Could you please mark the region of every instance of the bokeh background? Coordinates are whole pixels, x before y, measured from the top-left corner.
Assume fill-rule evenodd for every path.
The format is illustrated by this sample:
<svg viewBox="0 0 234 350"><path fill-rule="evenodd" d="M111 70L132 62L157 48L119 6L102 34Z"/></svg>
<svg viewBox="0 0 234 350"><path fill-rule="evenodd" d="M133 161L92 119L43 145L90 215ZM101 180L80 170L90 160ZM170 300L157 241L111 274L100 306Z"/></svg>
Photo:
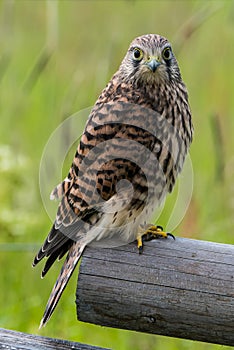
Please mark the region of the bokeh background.
<svg viewBox="0 0 234 350"><path fill-rule="evenodd" d="M85 324L77 321L75 310L75 292L78 269L70 282L56 311L47 326L39 332L38 327L49 294L62 262L56 264L44 280L40 279L41 266L33 270L30 263L49 230L51 222L42 203L39 184L39 167L44 147L51 134L60 123L72 114L93 104L101 91L119 65L132 38L145 33L159 33L169 38L172 43L178 59L184 81L188 87L195 129L195 138L191 148L191 156L194 174L194 187L191 203L184 219L174 233L185 237L234 244L234 156L233 152L234 140L234 5L233 1L78 1L4 0L0 4L0 170L0 327L53 337L68 339L115 349L160 349L177 350L190 349L219 350L221 346L137 333ZM170 199L159 224L164 225L171 206ZM70 152L62 170L66 174L74 152ZM77 133L77 138L82 131L85 121L82 116Z"/></svg>

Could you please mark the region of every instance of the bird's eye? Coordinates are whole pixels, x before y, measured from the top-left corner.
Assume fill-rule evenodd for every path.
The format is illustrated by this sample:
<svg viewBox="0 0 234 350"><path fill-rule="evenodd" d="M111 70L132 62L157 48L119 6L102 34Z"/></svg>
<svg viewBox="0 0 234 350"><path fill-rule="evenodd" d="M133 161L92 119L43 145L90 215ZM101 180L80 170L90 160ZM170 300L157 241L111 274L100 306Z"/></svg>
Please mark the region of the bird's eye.
<svg viewBox="0 0 234 350"><path fill-rule="evenodd" d="M169 47L167 47L163 50L162 55L165 60L170 60L172 56L171 48Z"/></svg>
<svg viewBox="0 0 234 350"><path fill-rule="evenodd" d="M133 53L133 59L137 61L138 61L142 60L143 56L143 52L142 50L138 48L134 48Z"/></svg>

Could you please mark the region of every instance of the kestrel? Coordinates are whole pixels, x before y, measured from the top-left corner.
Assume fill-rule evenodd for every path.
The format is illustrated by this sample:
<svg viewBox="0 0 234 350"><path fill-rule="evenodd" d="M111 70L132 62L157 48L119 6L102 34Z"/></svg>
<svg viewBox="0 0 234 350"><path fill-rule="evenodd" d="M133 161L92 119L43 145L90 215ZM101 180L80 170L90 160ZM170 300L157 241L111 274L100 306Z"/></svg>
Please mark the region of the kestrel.
<svg viewBox="0 0 234 350"><path fill-rule="evenodd" d="M66 259L49 298L40 326L44 326L51 316L86 246L91 244L105 247L128 243L137 239L139 251L142 252L142 239L144 235L168 237L160 226L155 226L148 223L153 212L164 199L167 193L172 191L177 176L181 170L193 136L193 129L187 91L182 79L178 65L170 44L166 38L155 34L146 34L133 40L119 68L100 95L91 112L81 138L72 164L66 179L54 189L50 199L60 199L56 219L45 241L34 260L33 267L46 256L48 258L42 272L43 278L57 258L60 259L68 252Z"/></svg>

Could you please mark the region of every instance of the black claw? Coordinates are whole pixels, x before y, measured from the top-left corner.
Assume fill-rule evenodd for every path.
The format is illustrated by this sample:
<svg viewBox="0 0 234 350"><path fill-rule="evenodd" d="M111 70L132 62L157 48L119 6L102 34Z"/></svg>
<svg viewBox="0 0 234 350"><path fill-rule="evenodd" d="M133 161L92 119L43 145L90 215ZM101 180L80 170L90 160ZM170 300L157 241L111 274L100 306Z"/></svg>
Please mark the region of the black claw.
<svg viewBox="0 0 234 350"><path fill-rule="evenodd" d="M172 237L175 241L175 236L173 234L169 233L167 233L167 236Z"/></svg>
<svg viewBox="0 0 234 350"><path fill-rule="evenodd" d="M164 231L162 226L158 225L156 227L162 231Z"/></svg>
<svg viewBox="0 0 234 350"><path fill-rule="evenodd" d="M139 247L138 248L139 254L142 254L143 252L143 245Z"/></svg>

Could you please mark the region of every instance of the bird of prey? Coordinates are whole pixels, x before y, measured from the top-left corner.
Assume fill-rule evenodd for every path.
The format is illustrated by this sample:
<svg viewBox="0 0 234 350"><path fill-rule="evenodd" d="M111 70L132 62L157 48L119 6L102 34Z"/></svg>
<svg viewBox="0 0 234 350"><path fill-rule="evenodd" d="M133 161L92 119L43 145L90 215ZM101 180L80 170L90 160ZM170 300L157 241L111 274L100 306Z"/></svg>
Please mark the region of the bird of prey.
<svg viewBox="0 0 234 350"><path fill-rule="evenodd" d="M86 246L93 244L105 247L123 244L137 240L139 252L142 252L143 236L167 237L167 233L160 227L148 223L153 212L162 202L167 194L172 191L177 176L181 170L193 136L193 130L187 90L182 80L177 61L168 40L158 34L149 34L134 38L119 68L98 98L90 114L80 141L67 178L52 191L50 199L59 199L60 201L55 221L45 241L34 260L33 267L46 256L47 260L41 274L43 278L56 259L60 259L67 253L65 261L49 298L40 327L46 324L53 312Z"/></svg>

